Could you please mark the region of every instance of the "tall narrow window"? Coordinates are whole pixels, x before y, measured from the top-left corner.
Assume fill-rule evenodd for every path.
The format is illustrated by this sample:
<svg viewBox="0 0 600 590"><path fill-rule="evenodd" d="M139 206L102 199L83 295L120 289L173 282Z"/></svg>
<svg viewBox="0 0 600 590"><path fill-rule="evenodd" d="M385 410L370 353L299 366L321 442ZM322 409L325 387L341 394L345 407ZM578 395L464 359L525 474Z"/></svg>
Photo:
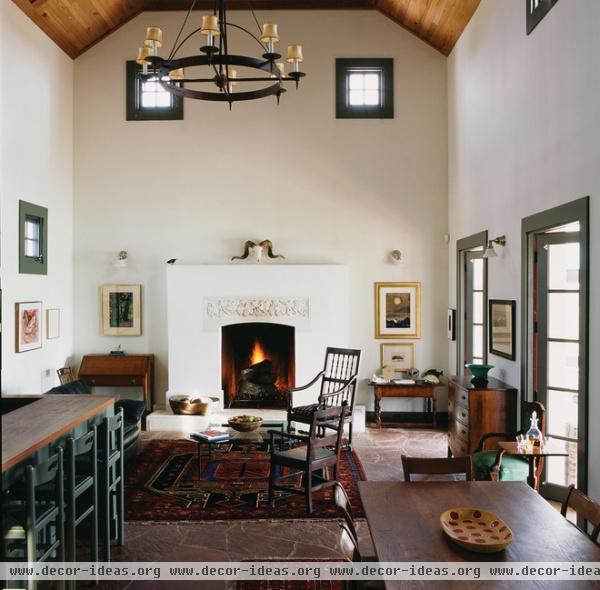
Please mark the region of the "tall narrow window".
<svg viewBox="0 0 600 590"><path fill-rule="evenodd" d="M457 370L459 374L465 372L464 366L468 363L485 363L487 359L487 320L486 316L487 302L487 259L483 258L484 249L487 242L487 231L457 241Z"/></svg>
<svg viewBox="0 0 600 590"><path fill-rule="evenodd" d="M530 217L523 220L523 287L522 350L524 370L522 388L527 398L539 401L546 407L546 434L564 447L567 457L547 457L541 487L542 494L557 501L563 497L566 486L573 484L585 492L587 484L586 464L587 460L587 394L588 372L587 362L588 238L587 230L588 200L582 199Z"/></svg>
<svg viewBox="0 0 600 590"><path fill-rule="evenodd" d="M23 201L19 201L19 272L26 274L47 274L48 223L48 212L47 208Z"/></svg>

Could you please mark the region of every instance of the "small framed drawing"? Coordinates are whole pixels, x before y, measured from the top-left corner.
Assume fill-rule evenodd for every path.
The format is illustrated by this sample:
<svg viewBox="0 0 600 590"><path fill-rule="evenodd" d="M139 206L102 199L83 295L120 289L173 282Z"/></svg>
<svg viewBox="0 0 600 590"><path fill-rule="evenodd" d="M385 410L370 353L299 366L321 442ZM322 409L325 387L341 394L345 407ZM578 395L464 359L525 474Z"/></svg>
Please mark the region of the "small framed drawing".
<svg viewBox="0 0 600 590"><path fill-rule="evenodd" d="M137 285L103 285L101 289L102 295L102 333L106 336L141 336L141 285Z"/></svg>
<svg viewBox="0 0 600 590"><path fill-rule="evenodd" d="M448 340L455 341L456 339L456 310L448 307L447 326L447 334Z"/></svg>
<svg viewBox="0 0 600 590"><path fill-rule="evenodd" d="M41 348L42 346L42 301L35 302L24 302L15 304L15 314L16 324L15 328L16 340L16 352L19 353Z"/></svg>
<svg viewBox="0 0 600 590"><path fill-rule="evenodd" d="M396 371L405 371L414 367L414 343L381 343L381 366L392 368Z"/></svg>
<svg viewBox="0 0 600 590"><path fill-rule="evenodd" d="M375 338L420 338L420 312L421 284L417 282L408 282L404 283L375 283Z"/></svg>
<svg viewBox="0 0 600 590"><path fill-rule="evenodd" d="M46 309L46 337L48 340L52 339L56 339L60 337L60 309Z"/></svg>
<svg viewBox="0 0 600 590"><path fill-rule="evenodd" d="M489 301L489 331L490 353L512 360L516 359L515 342L516 308L516 302L513 300L499 300L493 299Z"/></svg>

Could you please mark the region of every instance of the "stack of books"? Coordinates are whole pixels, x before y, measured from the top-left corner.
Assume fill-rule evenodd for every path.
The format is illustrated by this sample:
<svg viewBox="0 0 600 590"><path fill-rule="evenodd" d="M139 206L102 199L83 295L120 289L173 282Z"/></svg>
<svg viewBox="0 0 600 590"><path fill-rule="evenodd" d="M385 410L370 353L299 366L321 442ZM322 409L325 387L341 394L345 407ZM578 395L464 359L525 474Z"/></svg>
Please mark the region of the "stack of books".
<svg viewBox="0 0 600 590"><path fill-rule="evenodd" d="M201 442L225 442L229 440L229 434L223 431L215 429L209 429L199 432L195 432L191 433L190 437Z"/></svg>

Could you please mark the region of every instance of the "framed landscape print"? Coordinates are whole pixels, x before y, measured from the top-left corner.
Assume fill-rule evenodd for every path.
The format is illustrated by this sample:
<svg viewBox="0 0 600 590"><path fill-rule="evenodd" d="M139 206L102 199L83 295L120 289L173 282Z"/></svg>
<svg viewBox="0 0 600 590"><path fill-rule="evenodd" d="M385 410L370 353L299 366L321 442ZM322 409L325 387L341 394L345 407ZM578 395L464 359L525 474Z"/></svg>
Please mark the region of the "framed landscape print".
<svg viewBox="0 0 600 590"><path fill-rule="evenodd" d="M420 310L421 284L417 282L408 282L404 283L375 283L375 338L420 338Z"/></svg>
<svg viewBox="0 0 600 590"><path fill-rule="evenodd" d="M16 340L16 352L19 353L41 348L42 346L42 301L35 302L24 302L15 304L15 310L16 324L15 328Z"/></svg>
<svg viewBox="0 0 600 590"><path fill-rule="evenodd" d="M46 339L56 339L60 337L60 309L46 309Z"/></svg>
<svg viewBox="0 0 600 590"><path fill-rule="evenodd" d="M414 343L381 343L381 367L389 367L394 369L394 371L404 371L414 367Z"/></svg>
<svg viewBox="0 0 600 590"><path fill-rule="evenodd" d="M490 353L512 360L516 359L515 342L516 304L515 300L495 300L493 299L489 301L489 331Z"/></svg>
<svg viewBox="0 0 600 590"><path fill-rule="evenodd" d="M141 285L102 285L102 334L108 336L137 336L141 335Z"/></svg>

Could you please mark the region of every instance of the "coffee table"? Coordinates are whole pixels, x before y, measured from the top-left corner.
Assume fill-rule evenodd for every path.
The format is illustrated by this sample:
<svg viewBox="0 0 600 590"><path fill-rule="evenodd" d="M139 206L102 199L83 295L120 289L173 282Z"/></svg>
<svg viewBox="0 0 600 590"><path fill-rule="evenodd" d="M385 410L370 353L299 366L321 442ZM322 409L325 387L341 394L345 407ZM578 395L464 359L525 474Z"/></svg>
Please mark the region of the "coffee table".
<svg viewBox="0 0 600 590"><path fill-rule="evenodd" d="M259 429L249 432L240 432L235 430L228 424L224 424L219 427L211 426L229 434L229 439L225 441L212 441L195 439L189 434L186 439L197 444L197 459L199 476L201 477L202 473L202 452L205 447L208 451L208 463L212 458L212 452L214 447L222 446L227 448L227 452L238 450L247 445L259 445L269 441L270 437L269 430L278 430L284 433L284 427L287 427L287 422L281 421L264 421Z"/></svg>

